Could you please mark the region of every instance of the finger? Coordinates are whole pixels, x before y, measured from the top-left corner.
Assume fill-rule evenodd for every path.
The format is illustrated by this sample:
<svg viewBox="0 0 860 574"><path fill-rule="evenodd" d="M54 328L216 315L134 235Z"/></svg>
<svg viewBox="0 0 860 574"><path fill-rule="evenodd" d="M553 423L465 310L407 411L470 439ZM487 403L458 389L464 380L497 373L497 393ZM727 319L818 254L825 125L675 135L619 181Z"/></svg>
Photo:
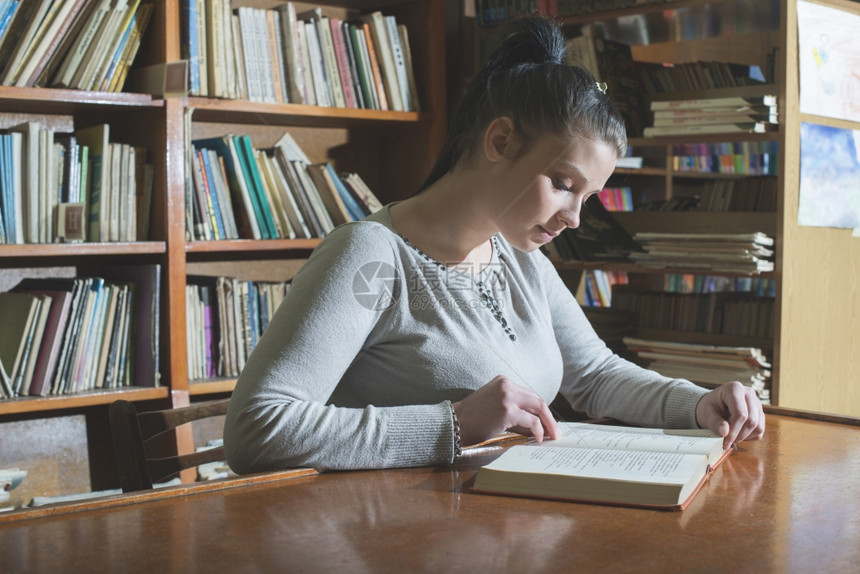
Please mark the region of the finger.
<svg viewBox="0 0 860 574"><path fill-rule="evenodd" d="M533 415L537 418L537 423L541 426L542 436L547 436L552 439L557 439L560 435L560 429L557 422L547 404L544 400L536 396L537 402L534 409L529 411Z"/></svg>
<svg viewBox="0 0 860 574"><path fill-rule="evenodd" d="M729 384L725 386L728 396L723 399L729 412L728 424L729 422L729 431L725 438L724 445L729 446L738 442L738 437L749 418L749 410L745 395L742 389L740 393L737 392L740 383L735 384Z"/></svg>
<svg viewBox="0 0 860 574"><path fill-rule="evenodd" d="M754 391L751 389L747 389L746 398L748 410L748 419L741 432L744 437L738 439L738 443L745 440L759 440L764 434L765 417L761 403Z"/></svg>
<svg viewBox="0 0 860 574"><path fill-rule="evenodd" d="M507 429L513 432L533 437L537 443L542 443L544 436L544 428L539 418L535 415L523 410L514 418L514 423Z"/></svg>

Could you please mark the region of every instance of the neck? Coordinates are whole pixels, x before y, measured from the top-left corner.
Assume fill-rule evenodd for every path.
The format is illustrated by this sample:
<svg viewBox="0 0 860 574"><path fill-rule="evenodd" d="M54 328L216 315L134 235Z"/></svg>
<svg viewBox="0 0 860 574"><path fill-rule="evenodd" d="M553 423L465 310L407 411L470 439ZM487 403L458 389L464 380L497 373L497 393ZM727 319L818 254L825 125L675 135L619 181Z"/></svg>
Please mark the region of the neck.
<svg viewBox="0 0 860 574"><path fill-rule="evenodd" d="M394 228L430 257L445 264L488 264L492 254L490 239L497 231L491 214L475 190L483 189L481 183L470 171L459 171L447 174L421 193L392 207L391 216Z"/></svg>

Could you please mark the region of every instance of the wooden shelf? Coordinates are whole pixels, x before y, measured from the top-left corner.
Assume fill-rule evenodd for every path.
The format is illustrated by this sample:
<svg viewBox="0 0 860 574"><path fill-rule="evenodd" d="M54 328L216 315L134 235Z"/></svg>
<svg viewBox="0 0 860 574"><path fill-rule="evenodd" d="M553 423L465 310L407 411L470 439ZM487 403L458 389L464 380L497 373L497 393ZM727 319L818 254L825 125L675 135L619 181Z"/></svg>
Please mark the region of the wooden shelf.
<svg viewBox="0 0 860 574"><path fill-rule="evenodd" d="M59 257L80 257L114 255L128 256L165 253L167 245L163 242L153 241L145 242L88 243L25 244L9 245L0 245L0 259L7 258L36 258Z"/></svg>
<svg viewBox="0 0 860 574"><path fill-rule="evenodd" d="M43 397L20 397L0 401L0 416L16 414L45 412L103 405L108 405L114 401L120 399L136 402L160 399L166 399L169 395L169 389L165 387L144 388L139 386L120 389L98 390L66 395Z"/></svg>
<svg viewBox="0 0 860 574"><path fill-rule="evenodd" d="M193 121L294 126L325 127L349 127L365 125L414 123L432 120L431 114L420 112L401 112L348 108L324 107L295 104L278 104L254 102L242 100L224 100L194 97L188 97L186 106L194 110Z"/></svg>
<svg viewBox="0 0 860 574"><path fill-rule="evenodd" d="M310 239L287 239L265 240L248 240L196 241L186 243L186 252L190 255L204 253L256 252L288 251L311 251L317 247L322 240L317 238Z"/></svg>
<svg viewBox="0 0 860 574"><path fill-rule="evenodd" d="M34 111L53 114L72 114L80 112L97 110L111 112L127 113L130 108L160 108L164 106L164 100L153 98L150 94L99 92L95 92L63 89L14 87L0 86L0 108L4 113Z"/></svg>

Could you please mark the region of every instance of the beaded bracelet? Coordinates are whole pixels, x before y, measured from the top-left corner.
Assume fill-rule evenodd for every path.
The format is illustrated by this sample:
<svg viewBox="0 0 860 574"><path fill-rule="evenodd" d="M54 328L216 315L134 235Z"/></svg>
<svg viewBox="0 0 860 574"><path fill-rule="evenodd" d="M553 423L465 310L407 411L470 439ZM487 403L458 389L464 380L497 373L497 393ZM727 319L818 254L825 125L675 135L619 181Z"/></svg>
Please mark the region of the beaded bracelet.
<svg viewBox="0 0 860 574"><path fill-rule="evenodd" d="M454 453L455 457L462 455L462 447L460 433L460 424L452 403L449 402L452 418L454 433Z"/></svg>

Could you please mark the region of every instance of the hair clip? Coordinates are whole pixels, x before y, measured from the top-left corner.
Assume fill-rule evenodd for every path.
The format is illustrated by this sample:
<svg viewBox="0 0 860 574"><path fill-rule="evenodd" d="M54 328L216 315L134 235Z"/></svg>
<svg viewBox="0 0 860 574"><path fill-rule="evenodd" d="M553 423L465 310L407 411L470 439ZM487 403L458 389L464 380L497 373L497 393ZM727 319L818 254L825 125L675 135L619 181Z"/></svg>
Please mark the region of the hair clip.
<svg viewBox="0 0 860 574"><path fill-rule="evenodd" d="M596 85L595 83L597 89L604 94L608 93L607 92L607 87L608 87L606 82L596 82Z"/></svg>

